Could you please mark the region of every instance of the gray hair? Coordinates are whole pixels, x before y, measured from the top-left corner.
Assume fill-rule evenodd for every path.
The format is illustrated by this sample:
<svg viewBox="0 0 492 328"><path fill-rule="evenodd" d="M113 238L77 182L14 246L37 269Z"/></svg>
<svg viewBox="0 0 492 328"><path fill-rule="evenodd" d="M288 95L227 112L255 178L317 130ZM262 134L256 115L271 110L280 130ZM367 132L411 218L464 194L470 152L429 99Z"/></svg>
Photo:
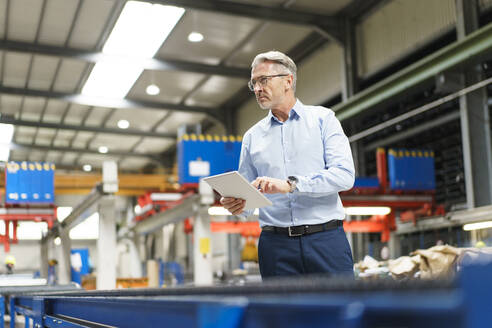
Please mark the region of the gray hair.
<svg viewBox="0 0 492 328"><path fill-rule="evenodd" d="M297 69L296 65L292 59L286 55L278 51L268 51L270 52L261 53L256 56L253 61L251 66L253 71L256 67L256 66L264 62L269 61L273 62L277 64L279 69L285 72L285 69L287 69L288 73L293 75L293 90L295 93L296 87L297 73Z"/></svg>

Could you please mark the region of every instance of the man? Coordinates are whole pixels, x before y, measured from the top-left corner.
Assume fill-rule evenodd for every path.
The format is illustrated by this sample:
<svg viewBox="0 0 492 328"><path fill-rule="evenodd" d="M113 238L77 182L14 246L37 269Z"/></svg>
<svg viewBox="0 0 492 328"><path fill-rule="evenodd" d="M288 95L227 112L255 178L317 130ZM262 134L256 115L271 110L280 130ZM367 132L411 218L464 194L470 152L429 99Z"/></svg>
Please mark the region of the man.
<svg viewBox="0 0 492 328"><path fill-rule="evenodd" d="M248 86L255 94L260 107L270 112L244 134L239 167L239 172L272 201L273 205L260 209L259 219L262 230L258 246L260 271L263 278L288 275L328 273L353 275L353 263L351 251L343 227L344 211L338 192L350 189L354 182L354 167L348 140L333 112L325 107L303 105L295 96L297 67L286 54L274 51L257 55L252 64L252 74ZM227 197L220 201L232 214L247 217L253 213L244 210L245 200Z"/></svg>

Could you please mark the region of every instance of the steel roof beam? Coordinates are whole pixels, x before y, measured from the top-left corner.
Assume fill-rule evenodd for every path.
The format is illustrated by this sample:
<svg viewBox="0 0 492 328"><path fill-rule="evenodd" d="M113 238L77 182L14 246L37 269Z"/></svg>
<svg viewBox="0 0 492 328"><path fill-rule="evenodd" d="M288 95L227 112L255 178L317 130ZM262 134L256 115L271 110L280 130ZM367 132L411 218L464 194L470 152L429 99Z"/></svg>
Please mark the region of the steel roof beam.
<svg viewBox="0 0 492 328"><path fill-rule="evenodd" d="M132 153L121 151L109 151L106 153L101 153L96 150L79 148L75 148L54 146L32 145L33 144L16 143L12 142L8 147L12 150L22 150L24 149L31 150L51 151L60 152L81 153L92 154L106 156L123 156L140 157L138 158L146 157L160 163L159 154L137 153Z"/></svg>
<svg viewBox="0 0 492 328"><path fill-rule="evenodd" d="M176 139L177 135L173 133L161 133L150 131L146 131L134 129L103 128L99 127L91 126L85 126L65 124L42 122L22 120L16 119L6 116L0 116L0 123L11 124L17 126L21 126L43 128L66 130L80 131L101 133L134 136L151 137L171 139Z"/></svg>
<svg viewBox="0 0 492 328"><path fill-rule="evenodd" d="M52 92L48 91L23 88L17 88L4 86L0 85L0 94L5 94L23 96L41 97L61 100L64 101L84 105L100 107L119 108L144 108L160 110L180 111L185 112L206 114L216 119L222 119L216 109L198 106L189 106L181 104L159 102L133 99L107 99L99 97L93 97L80 94L57 92Z"/></svg>
<svg viewBox="0 0 492 328"><path fill-rule="evenodd" d="M225 66L226 65L212 65L192 62L179 60L150 58L146 59L138 60L139 65L148 70L166 70L183 71L206 74L234 77L248 78L250 73L249 68ZM64 58L76 59L92 63L104 60L110 60L116 56L107 55L97 51L91 51L54 46L6 40L0 40L0 50L17 52L49 56L54 56Z"/></svg>
<svg viewBox="0 0 492 328"><path fill-rule="evenodd" d="M340 17L317 14L317 13L293 9L257 5L253 4L234 2L222 0L147 0L147 2L157 3L165 5L171 5L193 9L216 12L231 15L246 17L254 19L260 19L280 22L288 24L303 25L311 27L323 34L327 31L328 37L338 42L342 39L342 21Z"/></svg>

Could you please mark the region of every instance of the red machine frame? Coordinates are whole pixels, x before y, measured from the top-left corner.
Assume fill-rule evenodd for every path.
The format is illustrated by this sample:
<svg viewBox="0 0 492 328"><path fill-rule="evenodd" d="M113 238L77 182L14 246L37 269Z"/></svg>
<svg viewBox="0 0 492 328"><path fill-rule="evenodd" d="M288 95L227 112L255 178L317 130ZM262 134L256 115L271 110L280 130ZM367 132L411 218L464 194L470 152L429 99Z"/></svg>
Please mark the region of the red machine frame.
<svg viewBox="0 0 492 328"><path fill-rule="evenodd" d="M10 244L18 244L17 231L17 227L18 221L25 221L46 222L48 226L48 230L52 228L57 217L57 208L53 205L42 207L37 207L34 205L27 205L23 206L10 204L6 204L4 207L0 208L2 211L0 214L0 220L3 220L5 225L5 234L0 236L0 243L3 243L5 252L10 252ZM12 239L10 235L10 226L12 226Z"/></svg>

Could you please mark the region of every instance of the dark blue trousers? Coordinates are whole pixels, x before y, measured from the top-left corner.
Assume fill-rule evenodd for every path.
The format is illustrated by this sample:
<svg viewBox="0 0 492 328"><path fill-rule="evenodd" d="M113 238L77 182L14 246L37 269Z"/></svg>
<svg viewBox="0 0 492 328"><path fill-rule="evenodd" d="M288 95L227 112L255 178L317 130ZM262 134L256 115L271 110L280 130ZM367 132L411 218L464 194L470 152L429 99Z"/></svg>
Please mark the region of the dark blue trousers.
<svg viewBox="0 0 492 328"><path fill-rule="evenodd" d="M280 234L262 231L259 241L258 249L259 257L259 265L262 278L306 274L317 274L348 275L353 277L353 262L351 249L342 226L334 229L296 237L290 237L286 234Z"/></svg>

